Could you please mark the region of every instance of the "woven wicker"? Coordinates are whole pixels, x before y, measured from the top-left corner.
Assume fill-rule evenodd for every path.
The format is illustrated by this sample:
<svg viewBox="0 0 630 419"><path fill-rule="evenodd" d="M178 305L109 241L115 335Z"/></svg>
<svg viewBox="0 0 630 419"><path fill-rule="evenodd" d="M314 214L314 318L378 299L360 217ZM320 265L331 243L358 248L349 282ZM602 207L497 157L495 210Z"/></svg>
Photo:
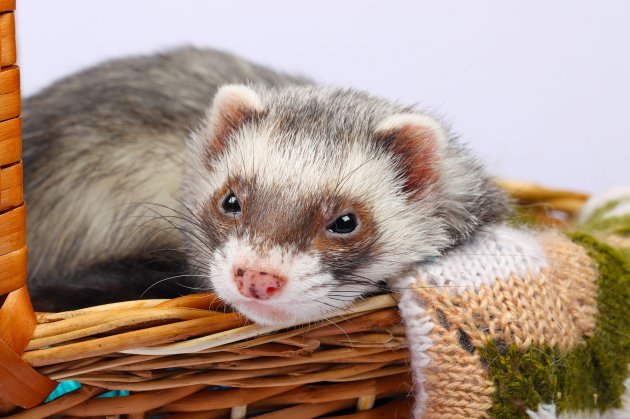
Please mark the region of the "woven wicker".
<svg viewBox="0 0 630 419"><path fill-rule="evenodd" d="M10 410L16 405L27 407L36 405L55 385L53 381L38 373L19 357L27 345L36 322L26 286L25 208L22 195L21 130L20 108L19 69L16 65L15 24L13 11L15 7L15 1L1 0L0 5L0 261L0 352L0 412Z"/></svg>
<svg viewBox="0 0 630 419"><path fill-rule="evenodd" d="M173 418L243 418L253 413L262 418L312 418L327 414L345 418L367 418L410 417L412 387L406 342L394 295L383 295L370 298L319 323L278 329L252 324L238 314L231 312L212 294L192 295L171 300L147 300L126 302L61 313L33 313L26 286L25 207L22 196L22 167L20 159L20 121L19 68L15 66L14 1L0 0L0 307L0 413L14 418L69 417L116 417L120 415L136 418L154 415ZM588 196L582 194L554 191L528 184L502 181L501 183L537 222L548 225L567 225ZM82 388L47 403L41 403L61 379L82 382ZM129 396L102 398L97 397L111 389L131 391Z"/></svg>
<svg viewBox="0 0 630 419"><path fill-rule="evenodd" d="M57 414L70 417L115 416L125 414L135 417L158 415L177 418L244 418L247 413L264 412L263 418L310 418L337 411L338 417L351 418L391 417L391 412L397 412L397 418L409 417L411 382L406 342L394 295L381 295L363 301L323 322L279 330L252 324L238 314L230 312L213 294L198 294L169 300L146 300L125 302L60 313L39 313L35 330L21 357L40 374L54 380L76 380L84 385L82 389L43 405L18 412L13 417L39 418ZM585 195L547 190L533 185L511 182L501 182L535 218L548 224L568 223L585 199ZM130 397L96 398L109 389L131 390Z"/></svg>

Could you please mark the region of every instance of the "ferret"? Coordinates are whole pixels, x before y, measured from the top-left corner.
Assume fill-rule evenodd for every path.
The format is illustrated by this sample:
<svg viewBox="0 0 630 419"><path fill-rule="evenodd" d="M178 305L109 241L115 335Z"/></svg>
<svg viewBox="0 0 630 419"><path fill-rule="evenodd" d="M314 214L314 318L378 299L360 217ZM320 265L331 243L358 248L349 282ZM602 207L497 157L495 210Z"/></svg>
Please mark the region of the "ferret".
<svg viewBox="0 0 630 419"><path fill-rule="evenodd" d="M457 141L443 122L427 113L352 89L317 85L304 78L283 74L220 51L184 48L156 55L113 60L64 79L25 100L23 119L25 191L28 211L29 285L36 310L60 310L141 297L147 288L169 285L153 295L172 298L182 293L209 289L248 318L266 325L312 320L345 307L363 296L384 290L386 281L463 243L481 226L505 218L509 203L477 160ZM184 277L194 277L193 286L181 285Z"/></svg>

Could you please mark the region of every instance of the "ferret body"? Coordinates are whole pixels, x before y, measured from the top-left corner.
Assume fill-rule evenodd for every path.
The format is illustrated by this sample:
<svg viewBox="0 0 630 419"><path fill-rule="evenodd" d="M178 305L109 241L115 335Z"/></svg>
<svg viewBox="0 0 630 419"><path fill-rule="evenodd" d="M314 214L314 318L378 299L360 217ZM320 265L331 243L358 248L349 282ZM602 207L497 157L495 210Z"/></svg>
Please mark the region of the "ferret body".
<svg viewBox="0 0 630 419"><path fill-rule="evenodd" d="M227 54L209 50L183 49L159 55L113 61L61 81L25 101L24 128L25 194L28 204L29 281L36 308L55 309L139 297L143 290L161 279L173 284L172 276L195 275L199 289L213 289L220 297L256 322L273 324L318 318L382 287L380 282L403 273L413 265L438 255L464 241L482 225L500 220L507 212L506 198L492 183L480 164L450 136L447 128L435 118L367 94L347 89L316 86L302 79L280 74Z"/></svg>

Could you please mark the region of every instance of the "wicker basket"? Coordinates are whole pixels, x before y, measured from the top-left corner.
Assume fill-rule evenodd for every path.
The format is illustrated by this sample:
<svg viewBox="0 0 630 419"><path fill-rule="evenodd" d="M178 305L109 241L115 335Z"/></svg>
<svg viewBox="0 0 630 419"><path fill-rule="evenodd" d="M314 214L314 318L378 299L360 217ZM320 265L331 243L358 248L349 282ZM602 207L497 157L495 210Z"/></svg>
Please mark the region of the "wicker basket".
<svg viewBox="0 0 630 419"><path fill-rule="evenodd" d="M0 1L0 260L0 413L16 418L67 417L116 417L123 415L133 418L155 415L173 418L243 418L253 413L262 418L312 418L316 417L371 418L410 417L412 385L404 332L393 295L381 295L363 301L323 322L278 330L252 324L238 314L231 312L212 294L192 295L171 300L147 300L126 302L61 313L33 313L26 287L25 207L22 197L22 166L20 160L20 130L19 69L15 66L14 1ZM583 194L553 191L523 183L501 182L538 223L560 225L569 223L586 198ZM61 379L82 382L82 388L47 403L41 403ZM102 398L97 397L110 390L131 391L129 396Z"/></svg>

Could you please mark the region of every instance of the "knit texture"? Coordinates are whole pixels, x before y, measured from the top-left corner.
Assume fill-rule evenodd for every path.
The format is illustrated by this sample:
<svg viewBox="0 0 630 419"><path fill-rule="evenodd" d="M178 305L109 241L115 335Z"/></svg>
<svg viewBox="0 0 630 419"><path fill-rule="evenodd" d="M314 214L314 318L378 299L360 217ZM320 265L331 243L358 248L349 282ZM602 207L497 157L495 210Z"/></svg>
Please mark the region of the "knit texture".
<svg viewBox="0 0 630 419"><path fill-rule="evenodd" d="M609 417L630 418L630 410L623 410L624 393L630 359L630 258L626 257L629 239L624 226L630 226L623 211L625 199L617 199L594 207L577 232L568 235L503 226L491 226L481 231L473 241L456 249L433 263L420 266L416 275L395 282L401 289L400 310L406 322L417 392L414 414L416 418L549 417L586 417L603 414Z"/></svg>

